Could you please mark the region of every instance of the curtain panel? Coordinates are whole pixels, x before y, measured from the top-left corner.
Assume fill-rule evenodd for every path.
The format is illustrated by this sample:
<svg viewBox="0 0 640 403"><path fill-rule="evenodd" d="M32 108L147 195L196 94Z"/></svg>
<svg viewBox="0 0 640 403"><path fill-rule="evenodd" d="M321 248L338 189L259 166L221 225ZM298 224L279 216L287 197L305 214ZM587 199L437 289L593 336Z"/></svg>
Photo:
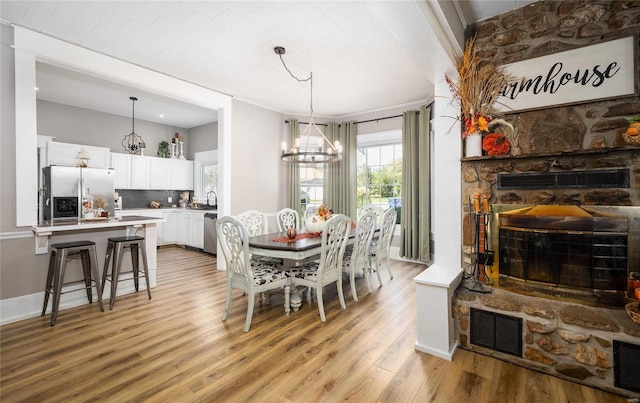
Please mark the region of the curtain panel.
<svg viewBox="0 0 640 403"><path fill-rule="evenodd" d="M301 189L299 165L294 163L287 163L287 171L289 179L288 198L288 206L302 214L302 207L300 189ZM295 140L300 136L299 123L297 119L289 119L288 128L289 133L288 144L292 145L295 144Z"/></svg>
<svg viewBox="0 0 640 403"><path fill-rule="evenodd" d="M402 139L403 144L402 191L400 256L408 259L426 262L430 262L430 157L429 124L431 112L431 106L423 106L417 111L408 111L403 114Z"/></svg>
<svg viewBox="0 0 640 403"><path fill-rule="evenodd" d="M353 220L357 220L357 122L344 122L340 124L329 122L325 129L325 135L332 144L337 140L341 143L343 147L342 160L335 163L328 163L325 168L324 175L324 203L328 204L334 212L343 214L349 216Z"/></svg>

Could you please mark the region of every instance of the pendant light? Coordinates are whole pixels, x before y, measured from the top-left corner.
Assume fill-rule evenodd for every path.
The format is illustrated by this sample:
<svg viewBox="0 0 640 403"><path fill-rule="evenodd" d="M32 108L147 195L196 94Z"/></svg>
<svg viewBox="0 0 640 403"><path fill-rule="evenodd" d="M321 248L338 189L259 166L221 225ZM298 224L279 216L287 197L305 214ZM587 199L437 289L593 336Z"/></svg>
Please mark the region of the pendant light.
<svg viewBox="0 0 640 403"><path fill-rule="evenodd" d="M285 47L274 47L274 52L279 55L281 62L288 73L299 82L310 81L310 115L308 124L299 137L295 141L291 148L287 148L287 142L283 140L281 158L284 161L294 163L305 163L310 164L336 162L342 160L342 146L337 140L333 145L314 122L313 99L313 72L305 79L300 79L293 74L286 65L282 56L286 52ZM320 136L317 142L314 145L310 138L313 132Z"/></svg>
<svg viewBox="0 0 640 403"><path fill-rule="evenodd" d="M124 138L121 143L125 152L132 154L137 154L139 150L142 156L144 148L146 148L146 145L141 136L135 133L135 103L138 99L133 96L129 98L132 102L132 130L130 134L124 136Z"/></svg>

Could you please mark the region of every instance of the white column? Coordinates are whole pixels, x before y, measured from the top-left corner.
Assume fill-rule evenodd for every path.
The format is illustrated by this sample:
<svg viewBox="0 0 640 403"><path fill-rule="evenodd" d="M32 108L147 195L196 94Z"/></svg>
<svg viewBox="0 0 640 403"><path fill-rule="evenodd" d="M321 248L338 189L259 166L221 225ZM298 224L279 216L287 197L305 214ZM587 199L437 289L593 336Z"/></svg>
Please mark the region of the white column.
<svg viewBox="0 0 640 403"><path fill-rule="evenodd" d="M451 310L453 293L462 280L461 241L461 166L460 162L462 146L460 134L460 124L449 117L459 115L459 109L449 103L450 93L442 75L441 82L435 84L435 101L432 113L434 127L432 176L432 213L434 240L434 263L423 272L414 278L416 285L418 332L418 339L415 345L416 349L451 361L457 346L453 318Z"/></svg>

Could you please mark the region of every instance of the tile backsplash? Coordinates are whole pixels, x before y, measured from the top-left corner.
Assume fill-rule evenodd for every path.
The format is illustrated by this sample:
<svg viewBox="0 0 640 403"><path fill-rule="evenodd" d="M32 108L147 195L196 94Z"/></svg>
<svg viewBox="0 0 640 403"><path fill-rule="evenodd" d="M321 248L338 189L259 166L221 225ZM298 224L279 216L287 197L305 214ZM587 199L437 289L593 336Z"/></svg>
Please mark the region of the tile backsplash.
<svg viewBox="0 0 640 403"><path fill-rule="evenodd" d="M182 191L172 190L141 190L117 189L116 190L122 198L122 209L150 208L150 202L155 201L161 203L162 207L170 207L173 205L178 205ZM190 192L190 201L192 198L194 193ZM171 198L172 202L168 202L169 198Z"/></svg>

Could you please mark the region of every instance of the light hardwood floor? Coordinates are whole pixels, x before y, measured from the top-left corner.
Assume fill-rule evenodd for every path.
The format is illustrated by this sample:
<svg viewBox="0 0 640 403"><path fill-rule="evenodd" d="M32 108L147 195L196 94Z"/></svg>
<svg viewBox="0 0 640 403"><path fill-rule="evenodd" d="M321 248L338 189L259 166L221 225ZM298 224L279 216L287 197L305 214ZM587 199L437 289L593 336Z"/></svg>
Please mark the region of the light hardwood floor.
<svg viewBox="0 0 640 403"><path fill-rule="evenodd" d="M153 300L148 300L145 292L118 297L114 310L101 313L95 303L59 312L56 326L50 328L48 315L0 327L0 401L5 402L68 402L85 401L108 402L234 402L245 401L268 402L333 402L347 400L362 402L626 402L627 399L529 370L491 358L459 349L452 363L414 350L416 331L415 287L412 278L422 270L423 266L394 262L394 278L390 282L384 270L384 287L378 288L374 277L374 293L369 295L362 279L358 281L359 303L354 303L346 280L344 286L347 309L341 311L334 287L325 288L326 323L321 324L315 303L305 303L299 312L284 316L281 297L274 297L270 306L256 307L249 333L242 332L246 309L246 296L234 291L230 316L226 324L221 321L225 297L225 273L215 270L215 259L203 253L172 247L158 249L158 287L152 290Z"/></svg>

